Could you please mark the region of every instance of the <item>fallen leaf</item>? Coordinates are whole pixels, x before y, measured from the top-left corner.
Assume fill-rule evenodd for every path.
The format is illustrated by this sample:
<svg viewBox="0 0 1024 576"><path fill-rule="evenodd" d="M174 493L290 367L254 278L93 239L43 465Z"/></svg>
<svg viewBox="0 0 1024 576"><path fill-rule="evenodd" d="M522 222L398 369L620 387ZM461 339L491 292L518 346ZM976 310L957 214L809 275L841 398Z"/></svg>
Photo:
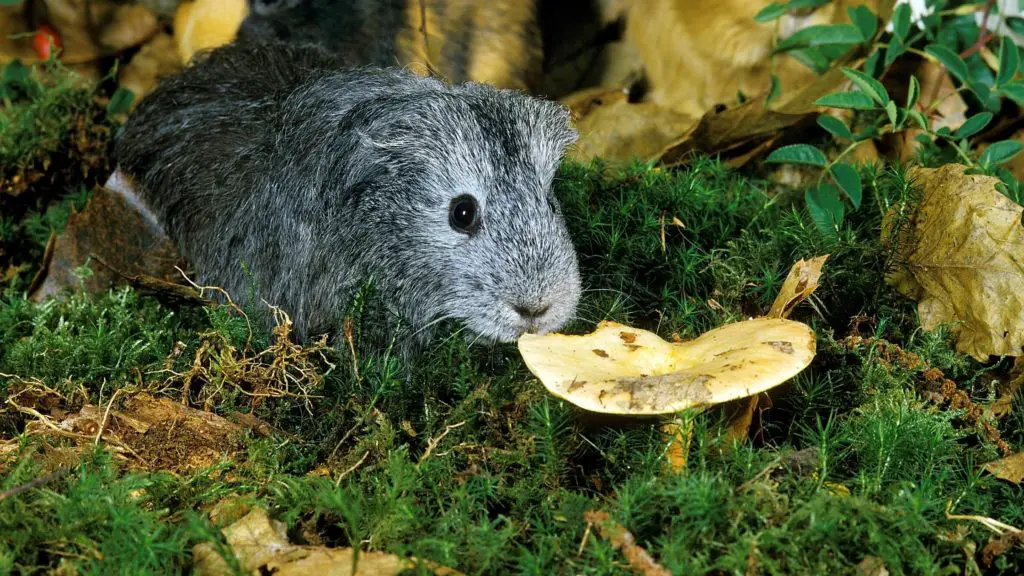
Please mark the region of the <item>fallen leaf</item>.
<svg viewBox="0 0 1024 576"><path fill-rule="evenodd" d="M1004 554L1016 546L1024 549L1024 530L1018 530L1016 531L1009 531L1003 534L991 537L986 545L982 550L980 554L981 565L986 568L991 567L996 558Z"/></svg>
<svg viewBox="0 0 1024 576"><path fill-rule="evenodd" d="M432 69L452 83L474 81L504 88L534 91L540 82L544 61L540 30L534 4L530 2L480 2L476 0L452 0L442 3L413 0L405 2L404 21L396 36L397 64L422 74ZM458 47L456 56L449 55L449 47Z"/></svg>
<svg viewBox="0 0 1024 576"><path fill-rule="evenodd" d="M678 113L649 102L633 104L627 100L627 95L620 89L602 89L595 93L575 94L563 102L582 113L577 115L576 127L580 138L570 150L570 157L583 163L598 157L609 163L628 162L635 159L643 161L656 160L662 156L665 147L676 141L696 124L697 118Z"/></svg>
<svg viewBox="0 0 1024 576"><path fill-rule="evenodd" d="M961 126L966 119L968 108L949 75L947 71L938 64L928 59L922 59L921 63L914 75L918 79L920 86L920 97L917 108L923 112L931 111L932 129L937 130L943 127L955 130Z"/></svg>
<svg viewBox="0 0 1024 576"><path fill-rule="evenodd" d="M1024 356L1018 356L1015 360L1014 366L1009 375L1009 380L1000 384L996 400L987 406L985 410L985 414L987 418L1000 419L1008 415L1012 412L1013 403L1018 394L1024 386Z"/></svg>
<svg viewBox="0 0 1024 576"><path fill-rule="evenodd" d="M928 116L933 131L945 127L953 131L961 126L967 117L968 107L952 81L946 69L928 59L923 59L913 73L918 80L920 87L920 99L914 108ZM906 162L915 157L921 147L921 143L916 138L925 132L913 124L909 124L906 130L894 133L886 138L893 143L900 160Z"/></svg>
<svg viewBox="0 0 1024 576"><path fill-rule="evenodd" d="M999 180L993 177L966 174L963 165L950 164L936 169L915 167L908 174L922 194L920 205L899 229L897 244L899 260L886 280L900 292L917 301L922 328L932 330L944 323L957 322L957 350L983 362L991 355L1019 356L1024 350L1024 209L997 191L995 187ZM883 241L892 242L894 220L903 207L896 207L886 215L882 235Z"/></svg>
<svg viewBox="0 0 1024 576"><path fill-rule="evenodd" d="M888 576L889 572L886 567L882 559L874 556L866 556L856 566L856 574L859 576Z"/></svg>
<svg viewBox="0 0 1024 576"><path fill-rule="evenodd" d="M252 507L248 513L237 521L222 529L226 542L243 572L249 574L274 574L280 576L316 574L339 576L380 576L395 575L418 567L418 561L376 551L359 551L357 564L352 566L355 554L353 548L330 548L319 546L302 546L289 544L285 524L270 518L261 507ZM212 543L204 542L193 547L194 572L202 576L234 575L233 571ZM423 565L439 576L458 575L457 571L424 561Z"/></svg>
<svg viewBox="0 0 1024 576"><path fill-rule="evenodd" d="M125 281L123 275L144 275L172 282L180 276L176 268L184 268L184 263L174 244L163 232L162 228L137 199L126 179L116 171L104 186L99 188L81 213L72 213L64 230L55 241L52 256L37 290L29 294L32 300L38 302L56 295L66 288L80 288L91 292L104 291ZM92 275L79 279L74 270L88 262Z"/></svg>
<svg viewBox="0 0 1024 576"><path fill-rule="evenodd" d="M37 58L33 44L33 34L25 14L28 3L23 2L13 5L0 4L0 65L5 65L16 59L26 62L30 62Z"/></svg>
<svg viewBox="0 0 1024 576"><path fill-rule="evenodd" d="M624 527L614 521L605 511L597 510L588 510L584 515L585 520L597 528L600 535L622 553L626 558L633 570L645 576L670 576L670 572L655 561L646 550L636 543L635 537Z"/></svg>
<svg viewBox="0 0 1024 576"><path fill-rule="evenodd" d="M802 259L793 265L771 308L766 317L771 318L788 318L797 305L807 298L817 289L822 272L822 267L829 256L828 254L810 259L809 261Z"/></svg>
<svg viewBox="0 0 1024 576"><path fill-rule="evenodd" d="M176 10L173 21L174 35L181 64L187 64L196 52L217 47L229 43L234 39L240 25L248 13L248 3L244 0L196 0L181 3Z"/></svg>
<svg viewBox="0 0 1024 576"><path fill-rule="evenodd" d="M183 68L177 52L174 38L166 33L160 33L144 44L125 66L119 71L119 80L120 86L132 91L134 98L132 102L132 109L150 92L161 79L177 73Z"/></svg>
<svg viewBox="0 0 1024 576"><path fill-rule="evenodd" d="M693 430L692 421L688 420L683 421L673 420L663 424L661 428L663 434L668 440L668 447L666 455L666 462L668 470L679 473L685 469L690 445L692 440Z"/></svg>
<svg viewBox="0 0 1024 576"><path fill-rule="evenodd" d="M849 83L849 79L837 68L833 68L802 89L794 91L789 98L773 103L769 107L768 94L764 93L741 104L705 113L693 130L665 148L660 157L663 163L672 164L684 160L687 155L695 151L707 153L729 152L774 136L781 130L806 123L812 123L822 108L813 104L819 97L840 89Z"/></svg>
<svg viewBox="0 0 1024 576"><path fill-rule="evenodd" d="M984 469L998 478L1005 480L1014 484L1020 484L1024 477L1024 451L1019 453L985 464Z"/></svg>
<svg viewBox="0 0 1024 576"><path fill-rule="evenodd" d="M59 59L66 64L81 64L91 62L143 43L157 32L159 25L156 15L143 6L135 4L124 4L106 0L44 0L48 22L60 32L63 47Z"/></svg>
<svg viewBox="0 0 1024 576"><path fill-rule="evenodd" d="M703 407L753 395L780 384L802 371L810 362L815 352L815 333L805 324L788 320L761 318L729 324L708 332L693 340L679 343L666 342L654 333L607 321L600 323L595 331L588 335L526 334L519 339L519 349L529 370L538 377L551 394L592 412L641 416L677 413L692 407Z"/></svg>

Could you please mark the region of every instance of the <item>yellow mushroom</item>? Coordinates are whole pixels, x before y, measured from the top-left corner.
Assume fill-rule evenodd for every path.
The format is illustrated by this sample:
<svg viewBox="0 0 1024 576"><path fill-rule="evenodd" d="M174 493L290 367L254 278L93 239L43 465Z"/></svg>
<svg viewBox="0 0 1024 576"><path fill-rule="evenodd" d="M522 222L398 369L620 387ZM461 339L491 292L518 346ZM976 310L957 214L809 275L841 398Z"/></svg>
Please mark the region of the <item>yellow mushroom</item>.
<svg viewBox="0 0 1024 576"><path fill-rule="evenodd" d="M691 341L676 343L667 342L653 333L613 322L602 322L593 333L585 335L548 334L542 336L527 334L519 339L518 346L528 368L552 394L588 411L609 414L649 416L677 413L689 408L709 406L759 393L783 383L807 367L815 355L816 343L814 332L806 324L779 318L758 318L729 324L710 331Z"/></svg>

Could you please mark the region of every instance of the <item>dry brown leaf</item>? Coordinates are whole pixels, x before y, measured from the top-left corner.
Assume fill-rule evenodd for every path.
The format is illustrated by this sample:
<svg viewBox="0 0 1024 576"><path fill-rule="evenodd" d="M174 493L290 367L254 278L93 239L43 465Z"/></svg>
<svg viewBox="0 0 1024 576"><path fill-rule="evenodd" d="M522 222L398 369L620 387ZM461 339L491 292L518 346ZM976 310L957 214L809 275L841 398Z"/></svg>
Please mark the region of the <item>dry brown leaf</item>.
<svg viewBox="0 0 1024 576"><path fill-rule="evenodd" d="M807 298L817 289L822 272L822 267L829 256L828 254L808 260L801 259L793 265L771 308L766 317L773 318L788 318L797 305Z"/></svg>
<svg viewBox="0 0 1024 576"><path fill-rule="evenodd" d="M955 131L965 121L968 107L945 69L928 59L924 59L913 74L918 79L920 86L920 99L916 106L917 109L928 116L933 130L945 127ZM912 126L905 130L891 135L890 139L894 143L899 159L904 162L913 158L919 150L921 145L915 138L924 132L919 128Z"/></svg>
<svg viewBox="0 0 1024 576"><path fill-rule="evenodd" d="M91 292L104 291L124 281L122 274L136 276L141 274L168 281L176 280L181 277L176 268L185 266L174 244L163 232L162 228L134 196L120 172L116 172L103 187L99 188L81 213L72 213L63 232L55 241L52 256L45 271L44 279L30 297L37 302L56 295L65 288L81 288ZM75 269L88 262L92 276L82 279L75 275Z"/></svg>
<svg viewBox="0 0 1024 576"><path fill-rule="evenodd" d="M1024 386L1024 356L1018 356L1015 360L1014 366L1009 375L1009 379L1005 382L999 385L997 399L985 408L985 414L986 418L1000 419L1011 413L1014 401L1018 394Z"/></svg>
<svg viewBox="0 0 1024 576"><path fill-rule="evenodd" d="M857 564L856 569L857 576L887 576L890 574L885 565L883 559L873 556L866 556L862 561Z"/></svg>
<svg viewBox="0 0 1024 576"><path fill-rule="evenodd" d="M634 159L645 161L656 160L661 156L665 147L677 141L682 134L686 134L697 122L697 118L664 109L653 103L630 103L622 89L600 89L582 94L575 94L565 101L570 108L583 113L577 113L576 129L579 133L579 139L570 151L570 155L578 161L585 162L595 158L600 158L608 162L627 162Z"/></svg>
<svg viewBox="0 0 1024 576"><path fill-rule="evenodd" d="M18 5L0 5L0 65L5 65L15 59L25 62L34 61L37 57L34 49L32 32L29 27L29 23L25 15L27 3L22 3Z"/></svg>
<svg viewBox="0 0 1024 576"><path fill-rule="evenodd" d="M475 0L449 0L445 2L411 0L405 3L404 21L395 39L397 50L397 64L424 75L431 69L454 84L470 80L500 87L531 91L539 84L544 60L540 32L534 3L515 0L492 0L486 3ZM447 47L459 47L457 58L450 56Z"/></svg>
<svg viewBox="0 0 1024 576"><path fill-rule="evenodd" d="M282 576L302 576L310 574L340 576L382 576L395 575L417 567L417 561L375 551L360 551L357 563L353 571L354 552L352 548L328 548L320 546L302 546L289 544L285 526L282 522L271 519L262 508L252 507L245 516L222 530L228 545L244 573L264 573ZM203 576L225 576L235 574L212 543L202 543L193 547L194 568L196 573ZM424 562L434 574L455 576L461 573L454 570Z"/></svg>
<svg viewBox="0 0 1024 576"><path fill-rule="evenodd" d="M918 311L923 329L932 331L942 323L958 322L957 350L984 362L991 355L1019 356L1024 352L1024 210L996 190L997 178L966 174L963 165L950 164L936 169L915 167L908 173L922 193L921 203L901 229L899 241L900 261L887 280L901 293L918 301ZM887 215L883 228L883 241L889 241L897 207Z"/></svg>
<svg viewBox="0 0 1024 576"><path fill-rule="evenodd" d="M984 469L1000 479L1019 485L1024 478L1024 451L986 464Z"/></svg>
<svg viewBox="0 0 1024 576"><path fill-rule="evenodd" d="M732 323L706 333L691 341L676 343L666 342L654 333L608 321L600 323L594 332L583 336L556 334L541 335L525 334L519 339L519 349L529 370L538 377L551 394L592 412L641 416L677 413L692 407L704 407L752 395L783 383L808 366L815 353L815 334L807 325L789 320L762 318Z"/></svg>
<svg viewBox="0 0 1024 576"><path fill-rule="evenodd" d="M777 34L788 36L801 29L818 24L848 21L846 5L867 4L878 13L877 2L838 0L821 6L807 14L786 14L773 23L757 23L755 15L773 0L635 0L629 3L624 38L635 47L645 69L649 91L646 99L664 108L690 116L699 116L718 105L733 103L740 92L749 97L768 92L773 72L778 77L783 95L798 90L814 81L815 73L791 56L783 54L772 58L773 44Z"/></svg>
<svg viewBox="0 0 1024 576"><path fill-rule="evenodd" d="M662 424L661 431L668 441L666 457L667 468L674 472L680 472L685 469L693 433L693 425L691 420L680 421L672 420Z"/></svg>
<svg viewBox="0 0 1024 576"><path fill-rule="evenodd" d="M968 108L946 70L930 60L924 59L915 73L920 85L920 97L917 108L924 112L931 110L932 129L937 130L943 127L955 130L961 126L966 119Z"/></svg>
<svg viewBox="0 0 1024 576"><path fill-rule="evenodd" d="M122 4L107 0L43 0L49 23L60 33L62 44L61 61L66 64L80 64L93 61L101 57L111 55L142 43L155 34L159 26L156 16L144 6L133 4Z"/></svg>
<svg viewBox="0 0 1024 576"><path fill-rule="evenodd" d="M182 65L177 50L174 38L166 33L160 33L145 44L139 50L119 73L119 80L121 86L132 91L134 98L132 104L132 109L152 90L161 79L177 73L182 69Z"/></svg>
<svg viewBox="0 0 1024 576"><path fill-rule="evenodd" d="M986 545L980 553L980 560L983 567L988 568L992 565L996 558L1004 554L1016 546L1024 549L1024 530L1018 530L1016 531L1009 531L1000 535L991 537Z"/></svg>
<svg viewBox="0 0 1024 576"><path fill-rule="evenodd" d="M206 49L211 49L229 43L234 39L239 27L248 13L248 5L246 0L196 0L180 3L173 18L174 36L181 63L187 64L196 52Z"/></svg>
<svg viewBox="0 0 1024 576"><path fill-rule="evenodd" d="M608 541L625 556L633 570L645 576L670 576L670 572L655 561L646 550L637 544L634 536L624 527L615 522L605 511L597 510L588 510L584 515L585 520L592 525L597 527L599 534Z"/></svg>

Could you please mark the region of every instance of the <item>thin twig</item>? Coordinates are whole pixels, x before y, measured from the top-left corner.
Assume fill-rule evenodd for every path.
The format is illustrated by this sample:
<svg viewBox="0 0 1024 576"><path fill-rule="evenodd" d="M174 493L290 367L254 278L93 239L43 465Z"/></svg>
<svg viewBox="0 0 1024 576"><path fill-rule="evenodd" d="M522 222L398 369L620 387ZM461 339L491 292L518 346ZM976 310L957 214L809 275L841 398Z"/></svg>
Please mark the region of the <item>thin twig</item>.
<svg viewBox="0 0 1024 576"><path fill-rule="evenodd" d="M8 498L44 485L68 473L72 467L61 467L56 471L43 477L37 478L29 482L2 492L0 492L0 502Z"/></svg>
<svg viewBox="0 0 1024 576"><path fill-rule="evenodd" d="M369 450L360 458L360 460L340 474L335 483L336 487L340 486L341 481L348 475L362 465L369 455Z"/></svg>
<svg viewBox="0 0 1024 576"><path fill-rule="evenodd" d="M1004 523L993 518L977 515L965 515L951 514L950 511L954 502L950 500L947 505L945 513L947 519L954 520L961 520L977 522L996 533L1001 535L1007 532L1020 532L1021 530L1011 525Z"/></svg>
<svg viewBox="0 0 1024 576"><path fill-rule="evenodd" d="M417 463L417 469L422 465L425 460L429 457L436 446L452 431L466 424L466 421L462 421L456 424L446 426L445 430L437 437L428 440L428 447Z"/></svg>
<svg viewBox="0 0 1024 576"><path fill-rule="evenodd" d="M593 522L589 521L588 520L585 530L584 534L579 545L577 553L577 557L581 556L588 541L590 536L593 525Z"/></svg>
<svg viewBox="0 0 1024 576"><path fill-rule="evenodd" d="M98 445L102 436L107 421L114 402L119 394L124 388L119 388L113 393L105 411L102 419L99 425L96 437L95 438L94 445Z"/></svg>

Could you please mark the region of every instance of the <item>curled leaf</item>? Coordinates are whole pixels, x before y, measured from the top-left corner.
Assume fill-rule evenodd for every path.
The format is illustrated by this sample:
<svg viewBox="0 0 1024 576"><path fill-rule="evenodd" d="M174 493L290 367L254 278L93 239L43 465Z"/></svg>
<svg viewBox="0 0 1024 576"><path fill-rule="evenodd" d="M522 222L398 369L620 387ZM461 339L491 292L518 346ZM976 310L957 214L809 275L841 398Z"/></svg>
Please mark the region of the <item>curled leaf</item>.
<svg viewBox="0 0 1024 576"><path fill-rule="evenodd" d="M957 349L983 362L990 355L1020 356L1024 351L1024 209L997 191L998 178L966 173L966 166L951 164L935 169L915 167L908 173L923 196L915 211L899 229L898 237L894 237L894 219L901 207L893 208L883 226L883 239L896 242L899 253L898 263L887 280L901 292L918 301L918 311L923 329L932 330L941 324L953 323L958 333Z"/></svg>

